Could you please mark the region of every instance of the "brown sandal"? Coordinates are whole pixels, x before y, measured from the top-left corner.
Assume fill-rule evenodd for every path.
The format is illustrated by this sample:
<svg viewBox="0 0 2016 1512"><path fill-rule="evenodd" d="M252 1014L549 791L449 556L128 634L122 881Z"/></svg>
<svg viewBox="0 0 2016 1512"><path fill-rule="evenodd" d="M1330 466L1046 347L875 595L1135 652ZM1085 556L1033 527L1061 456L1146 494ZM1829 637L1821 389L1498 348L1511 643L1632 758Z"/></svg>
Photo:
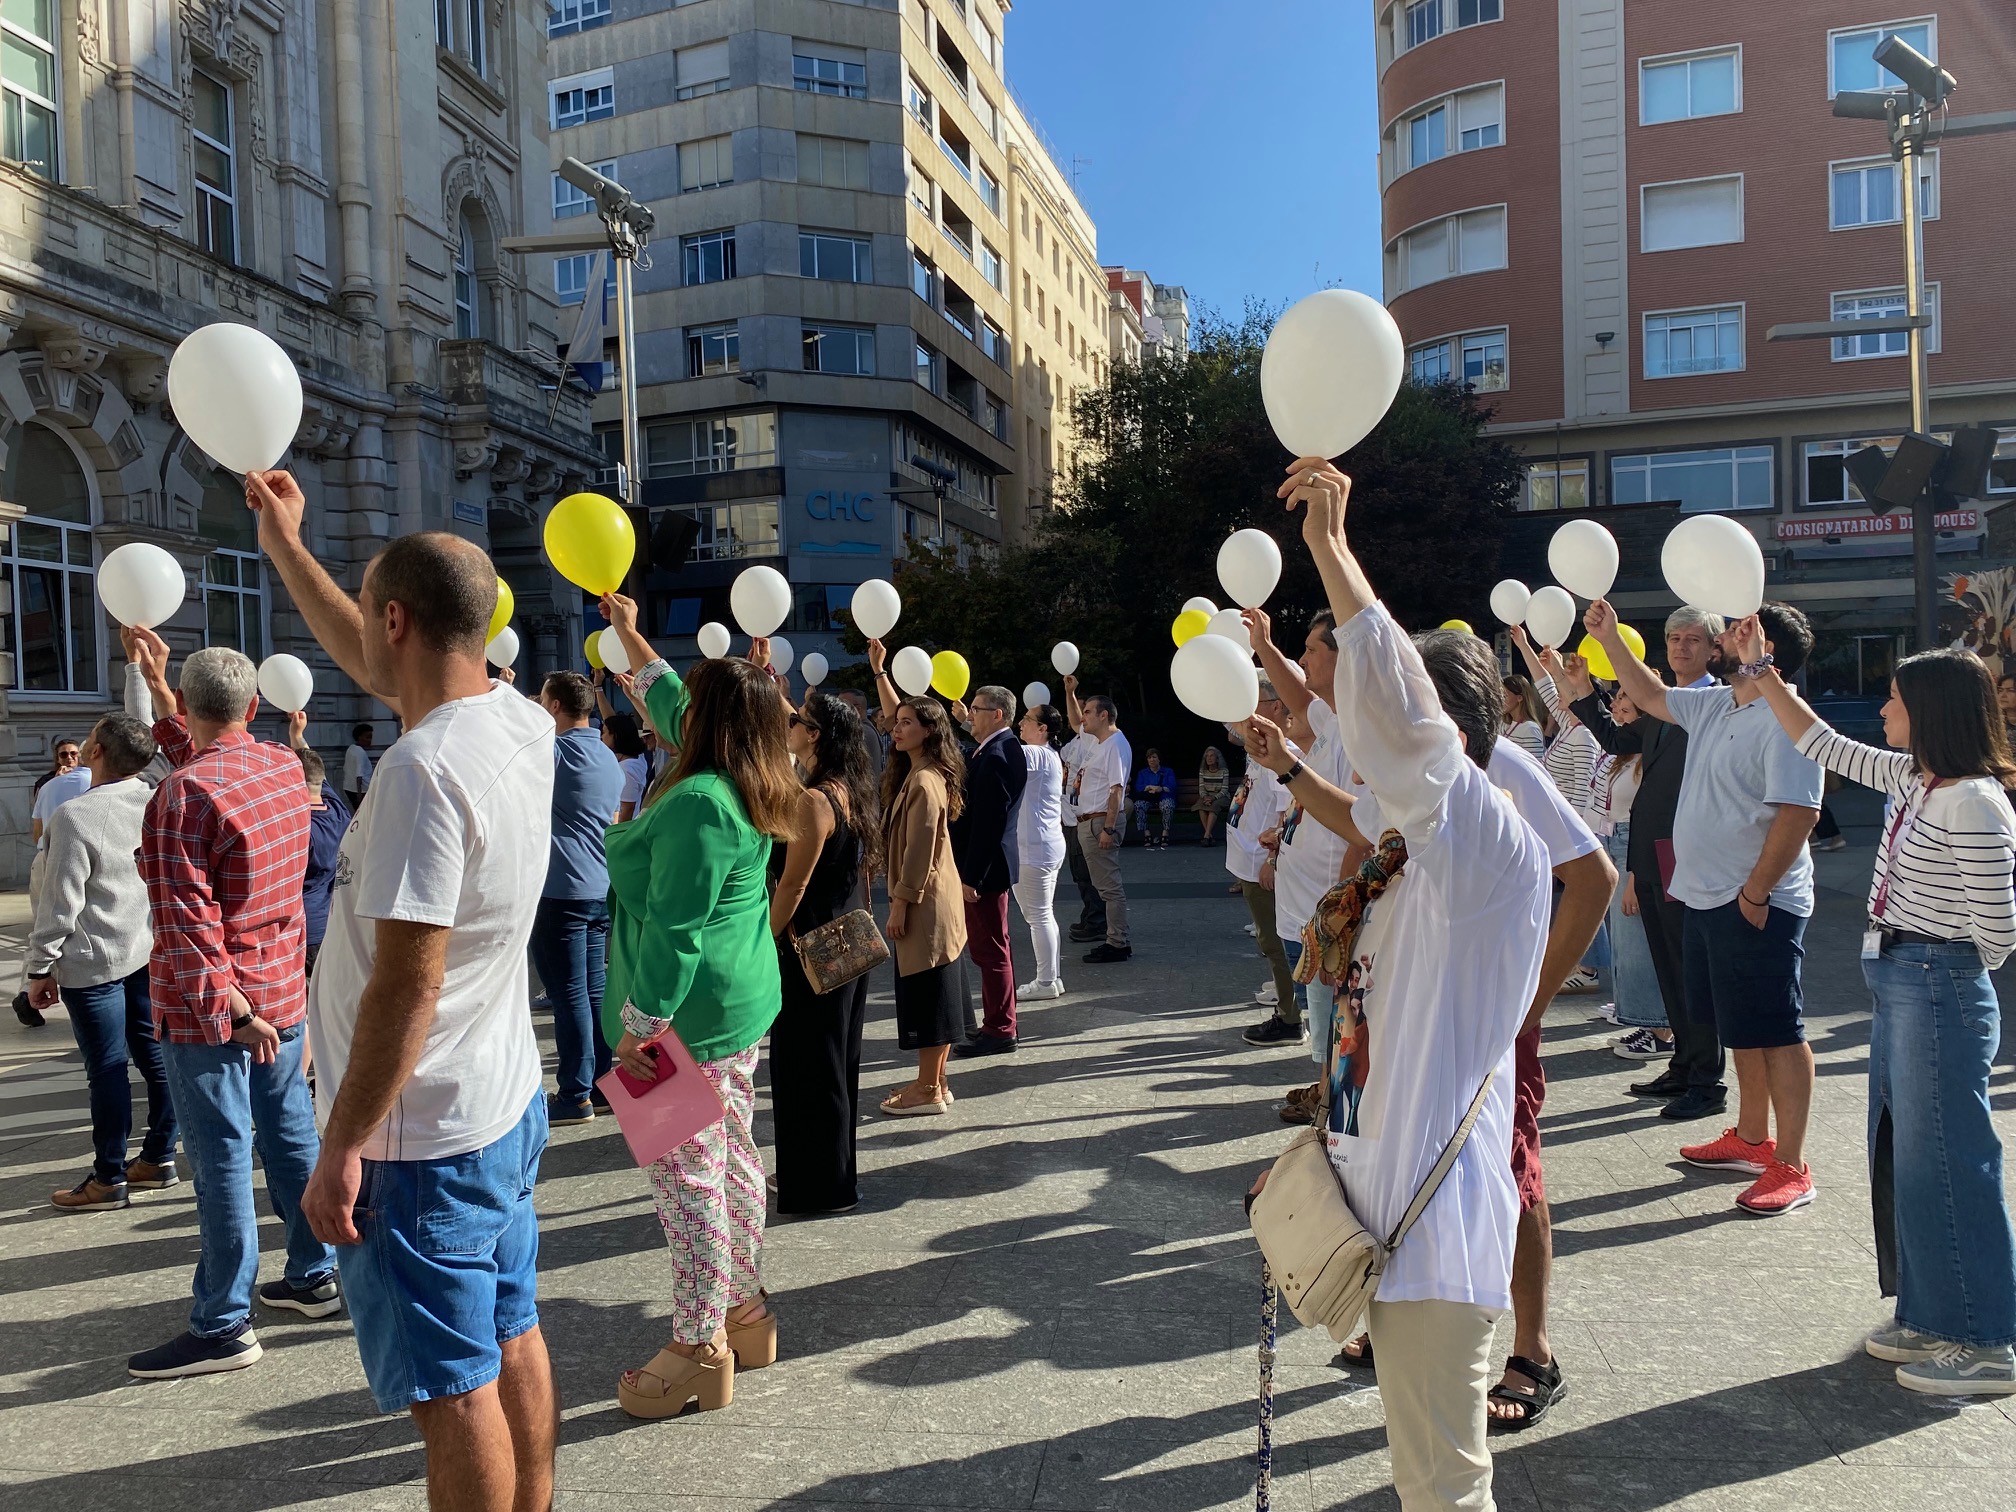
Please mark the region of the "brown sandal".
<svg viewBox="0 0 2016 1512"><path fill-rule="evenodd" d="M698 1357L685 1355L670 1348L661 1349L644 1368L623 1372L617 1384L619 1406L631 1417L650 1420L678 1417L695 1398L701 1411L722 1409L732 1402L735 1361L733 1350L723 1347L718 1356Z"/></svg>
<svg viewBox="0 0 2016 1512"><path fill-rule="evenodd" d="M753 1371L773 1364L777 1359L778 1340L776 1314L768 1309L769 1295L766 1290L760 1290L759 1299L765 1306L765 1312L759 1318L739 1323L731 1315L725 1323L729 1348L734 1357L735 1368L740 1371Z"/></svg>

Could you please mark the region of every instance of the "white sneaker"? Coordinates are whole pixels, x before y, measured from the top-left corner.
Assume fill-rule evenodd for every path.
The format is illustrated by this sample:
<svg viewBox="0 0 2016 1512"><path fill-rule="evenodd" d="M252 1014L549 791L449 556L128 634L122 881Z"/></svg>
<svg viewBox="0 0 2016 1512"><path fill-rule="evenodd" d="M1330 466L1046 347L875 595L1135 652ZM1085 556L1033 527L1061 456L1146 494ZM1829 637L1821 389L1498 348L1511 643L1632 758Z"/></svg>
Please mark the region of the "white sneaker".
<svg viewBox="0 0 2016 1512"><path fill-rule="evenodd" d="M1262 1006L1273 1007L1278 1006L1278 992L1271 978L1261 985L1254 995L1255 1003Z"/></svg>
<svg viewBox="0 0 2016 1512"><path fill-rule="evenodd" d="M1595 973L1585 968L1579 968L1565 979L1559 991L1563 995L1587 994L1596 991L1599 985L1599 979Z"/></svg>
<svg viewBox="0 0 2016 1512"><path fill-rule="evenodd" d="M1055 1000L1067 994L1062 980L1048 982L1036 981L1019 986L1016 990L1016 1001Z"/></svg>
<svg viewBox="0 0 2016 1512"><path fill-rule="evenodd" d="M1244 927L1245 932L1250 936L1257 938L1257 926L1249 921Z"/></svg>

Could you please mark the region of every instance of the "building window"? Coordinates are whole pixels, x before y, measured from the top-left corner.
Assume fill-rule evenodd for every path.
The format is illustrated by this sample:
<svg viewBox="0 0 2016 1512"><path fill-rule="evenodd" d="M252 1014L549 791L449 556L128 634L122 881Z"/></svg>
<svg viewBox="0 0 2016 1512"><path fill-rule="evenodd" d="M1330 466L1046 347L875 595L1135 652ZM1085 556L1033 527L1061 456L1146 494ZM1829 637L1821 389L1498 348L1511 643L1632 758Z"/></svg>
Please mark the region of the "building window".
<svg viewBox="0 0 2016 1512"><path fill-rule="evenodd" d="M736 232L730 229L698 234L681 239L684 285L691 286L736 278Z"/></svg>
<svg viewBox="0 0 2016 1512"><path fill-rule="evenodd" d="M1639 71L1640 121L1646 125L1732 113L1741 111L1740 47L1685 57L1641 60Z"/></svg>
<svg viewBox="0 0 2016 1512"><path fill-rule="evenodd" d="M1472 151L1503 144L1504 87L1495 84L1443 98L1405 117L1394 138L1404 149L1404 160L1396 170L1402 173L1456 152Z"/></svg>
<svg viewBox="0 0 2016 1512"><path fill-rule="evenodd" d="M1000 253L990 245L983 242L980 249L979 268L986 281L997 290L1005 292L1005 275L1003 259Z"/></svg>
<svg viewBox="0 0 2016 1512"><path fill-rule="evenodd" d="M1404 18L1396 33L1400 51L1407 50L1424 44L1448 31L1500 20L1502 12L1501 0L1409 0L1404 6Z"/></svg>
<svg viewBox="0 0 2016 1512"><path fill-rule="evenodd" d="M1808 507L1840 506L1865 502L1863 495L1846 469L1845 457L1874 444L1893 454L1901 439L1899 435L1863 437L1806 443L1804 447L1804 505ZM1939 439L1950 439L1942 434Z"/></svg>
<svg viewBox="0 0 2016 1512"><path fill-rule="evenodd" d="M983 166L976 170L976 182L983 203L990 213L998 219L1002 216L1001 191L999 183Z"/></svg>
<svg viewBox="0 0 2016 1512"><path fill-rule="evenodd" d="M911 287L914 293L928 305L936 306L936 268L924 254L913 250L911 277Z"/></svg>
<svg viewBox="0 0 2016 1512"><path fill-rule="evenodd" d="M2005 430L1999 433L1999 439L1989 464L1987 491L1991 494L2016 493L2016 431Z"/></svg>
<svg viewBox="0 0 2016 1512"><path fill-rule="evenodd" d="M56 0L10 0L0 11L0 155L28 166L41 176L53 180L59 177L57 117L59 80L54 39L57 20Z"/></svg>
<svg viewBox="0 0 2016 1512"><path fill-rule="evenodd" d="M800 231L800 272L802 277L864 284L873 282L872 261L872 243L869 239L839 234Z"/></svg>
<svg viewBox="0 0 2016 1512"><path fill-rule="evenodd" d="M1773 447L1764 445L1612 457L1611 503L1618 504L1677 503L1687 513L1767 510L1774 507Z"/></svg>
<svg viewBox="0 0 2016 1512"><path fill-rule="evenodd" d="M614 117L613 71L607 68L555 81L549 85L552 128L557 129Z"/></svg>
<svg viewBox="0 0 2016 1512"><path fill-rule="evenodd" d="M1416 227L1397 238L1387 251L1387 282L1395 294L1458 275L1505 268L1506 264L1506 211L1503 206L1471 211Z"/></svg>
<svg viewBox="0 0 2016 1512"><path fill-rule="evenodd" d="M1647 253L1743 242L1744 238L1744 186L1741 174L1711 178L1643 186L1641 190L1641 250Z"/></svg>
<svg viewBox="0 0 2016 1512"><path fill-rule="evenodd" d="M806 322L802 328L802 366L807 371L864 376L873 376L875 372L875 335L872 328Z"/></svg>
<svg viewBox="0 0 2016 1512"><path fill-rule="evenodd" d="M738 326L733 323L689 328L687 334L688 374L693 377L740 372Z"/></svg>
<svg viewBox="0 0 2016 1512"><path fill-rule="evenodd" d="M556 299L563 304L576 304L585 302L594 254L583 253L555 259L554 270Z"/></svg>
<svg viewBox="0 0 2016 1512"><path fill-rule="evenodd" d="M1874 50L1887 35L1898 33L1907 44L1934 62L1938 62L1936 24L1930 17L1912 20L1846 29L1829 33L1829 98L1843 91L1904 90L1906 83L1875 63Z"/></svg>
<svg viewBox="0 0 2016 1512"><path fill-rule="evenodd" d="M1901 165L1888 157L1830 164L1830 228L1843 229L1873 225L1896 224L1902 219ZM1919 192L1923 219L1938 218L1938 152L1936 148L1920 159Z"/></svg>
<svg viewBox="0 0 2016 1512"><path fill-rule="evenodd" d="M435 21L438 46L462 56L480 76L486 71L486 41L485 0L435 0Z"/></svg>
<svg viewBox="0 0 2016 1512"><path fill-rule="evenodd" d="M203 250L227 262L238 262L235 144L232 92L228 84L201 69L192 71L193 142L196 195L197 243Z"/></svg>
<svg viewBox="0 0 2016 1512"><path fill-rule="evenodd" d="M866 99L865 55L857 54L852 58L800 51L793 54L793 87L801 91L859 99Z"/></svg>
<svg viewBox="0 0 2016 1512"><path fill-rule="evenodd" d="M1742 305L1649 314L1644 317L1644 347L1645 377L1651 379L1743 370L1746 365Z"/></svg>
<svg viewBox="0 0 2016 1512"><path fill-rule="evenodd" d="M593 213L597 207L593 196L569 183L557 173L553 175L553 218L559 220ZM596 172L607 178L615 179L619 160L608 160L591 165Z"/></svg>
<svg viewBox="0 0 2016 1512"><path fill-rule="evenodd" d="M453 266L453 292L455 316L455 332L458 339L478 339L481 331L476 272L476 247L474 231L465 214L458 222L458 236Z"/></svg>
<svg viewBox="0 0 2016 1512"><path fill-rule="evenodd" d="M219 468L203 466L192 453L185 453L185 466L203 482L196 533L212 547L201 571L206 645L235 648L256 662L264 658L266 648L266 595L255 524L244 507L242 483Z"/></svg>
<svg viewBox="0 0 2016 1512"><path fill-rule="evenodd" d="M1447 340L1427 344L1413 348L1409 355L1411 381L1421 385L1430 385L1451 380L1453 372L1453 346Z"/></svg>
<svg viewBox="0 0 2016 1512"><path fill-rule="evenodd" d="M1589 467L1587 461L1537 463L1530 465L1526 473L1525 507L1531 511L1547 511L1588 508Z"/></svg>
<svg viewBox="0 0 2016 1512"><path fill-rule="evenodd" d="M940 392L940 356L931 346L919 340L914 346L913 376L918 384L934 394Z"/></svg>
<svg viewBox="0 0 2016 1512"><path fill-rule="evenodd" d="M1447 337L1409 350L1409 377L1419 385L1453 380L1482 392L1500 391L1508 387L1506 328L1496 328Z"/></svg>
<svg viewBox="0 0 2016 1512"><path fill-rule="evenodd" d="M11 524L0 547L0 569L12 591L10 611L0 622L0 649L10 653L13 692L98 693L98 607L96 603L90 492L86 473L68 444L53 429L31 421L10 434L4 473L0 473L0 497L23 507L26 517Z"/></svg>
<svg viewBox="0 0 2016 1512"><path fill-rule="evenodd" d="M1005 369L1009 364L1012 348L1008 338L1001 328L990 319L983 316L980 321L979 345L986 356Z"/></svg>
<svg viewBox="0 0 2016 1512"><path fill-rule="evenodd" d="M698 562L754 557L775 557L782 554L780 527L780 501L772 499L651 512L654 523L666 513L695 519L700 528L691 548L691 560ZM690 634L696 626L690 623L683 633Z"/></svg>
<svg viewBox="0 0 2016 1512"><path fill-rule="evenodd" d="M686 100L726 90L730 87L729 46L725 39L678 50L675 54L675 99Z"/></svg>
<svg viewBox="0 0 2016 1512"><path fill-rule="evenodd" d="M908 190L912 206L928 219L933 218L935 213L935 184L919 167L912 158L906 158Z"/></svg>
<svg viewBox="0 0 2016 1512"><path fill-rule="evenodd" d="M1906 315L1906 293L1900 288L1837 293L1831 297L1832 320L1872 320ZM1832 359L1837 362L1906 355L1908 351L1908 332L1887 331L1835 339L1832 343ZM1940 350L1939 284L1927 284L1925 311L1933 320L1926 333L1928 353Z"/></svg>
<svg viewBox="0 0 2016 1512"><path fill-rule="evenodd" d="M906 84L906 108L909 114L929 131L935 133L935 114L931 95L913 75L908 77Z"/></svg>
<svg viewBox="0 0 2016 1512"><path fill-rule="evenodd" d="M865 190L870 187L868 144L862 141L802 134L798 136L798 179L799 183L846 189Z"/></svg>
<svg viewBox="0 0 2016 1512"><path fill-rule="evenodd" d="M608 23L611 13L611 0L550 0L551 6L548 22L549 36L556 37L585 31Z"/></svg>
<svg viewBox="0 0 2016 1512"><path fill-rule="evenodd" d="M682 192L695 192L724 186L734 182L732 136L725 134L680 144L678 151Z"/></svg>
<svg viewBox="0 0 2016 1512"><path fill-rule="evenodd" d="M777 463L777 419L774 410L658 423L644 428L646 478L680 477L773 466Z"/></svg>

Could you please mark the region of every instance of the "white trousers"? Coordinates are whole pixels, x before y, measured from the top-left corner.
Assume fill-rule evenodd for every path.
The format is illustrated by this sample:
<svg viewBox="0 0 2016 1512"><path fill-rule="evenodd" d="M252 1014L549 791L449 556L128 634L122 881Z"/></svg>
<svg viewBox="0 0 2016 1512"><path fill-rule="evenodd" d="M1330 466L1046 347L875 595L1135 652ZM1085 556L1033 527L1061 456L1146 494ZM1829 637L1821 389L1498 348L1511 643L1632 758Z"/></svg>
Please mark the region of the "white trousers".
<svg viewBox="0 0 2016 1512"><path fill-rule="evenodd" d="M1036 982L1053 983L1060 980L1060 940L1053 908L1054 893L1061 864L1044 867L1023 863L1011 890L1029 928L1037 967Z"/></svg>
<svg viewBox="0 0 2016 1512"><path fill-rule="evenodd" d="M1378 1382L1386 1418L1394 1484L1403 1512L1494 1512L1491 1454L1487 1442L1489 1367L1496 1313L1458 1301L1373 1302L1369 1312L1369 1330L1377 1360Z"/></svg>

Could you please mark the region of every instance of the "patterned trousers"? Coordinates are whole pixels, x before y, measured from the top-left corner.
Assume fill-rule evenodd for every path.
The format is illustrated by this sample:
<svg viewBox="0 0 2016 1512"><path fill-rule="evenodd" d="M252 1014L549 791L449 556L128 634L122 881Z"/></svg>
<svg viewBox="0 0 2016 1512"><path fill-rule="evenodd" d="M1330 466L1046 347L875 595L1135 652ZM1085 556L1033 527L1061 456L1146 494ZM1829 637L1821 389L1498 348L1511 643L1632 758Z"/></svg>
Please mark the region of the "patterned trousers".
<svg viewBox="0 0 2016 1512"><path fill-rule="evenodd" d="M646 1169L673 1264L672 1319L674 1341L684 1344L707 1344L723 1326L728 1310L758 1296L766 1199L764 1175L752 1128L755 1097L753 1082L760 1047L754 1046L739 1054L700 1065L727 1110L724 1118Z"/></svg>

